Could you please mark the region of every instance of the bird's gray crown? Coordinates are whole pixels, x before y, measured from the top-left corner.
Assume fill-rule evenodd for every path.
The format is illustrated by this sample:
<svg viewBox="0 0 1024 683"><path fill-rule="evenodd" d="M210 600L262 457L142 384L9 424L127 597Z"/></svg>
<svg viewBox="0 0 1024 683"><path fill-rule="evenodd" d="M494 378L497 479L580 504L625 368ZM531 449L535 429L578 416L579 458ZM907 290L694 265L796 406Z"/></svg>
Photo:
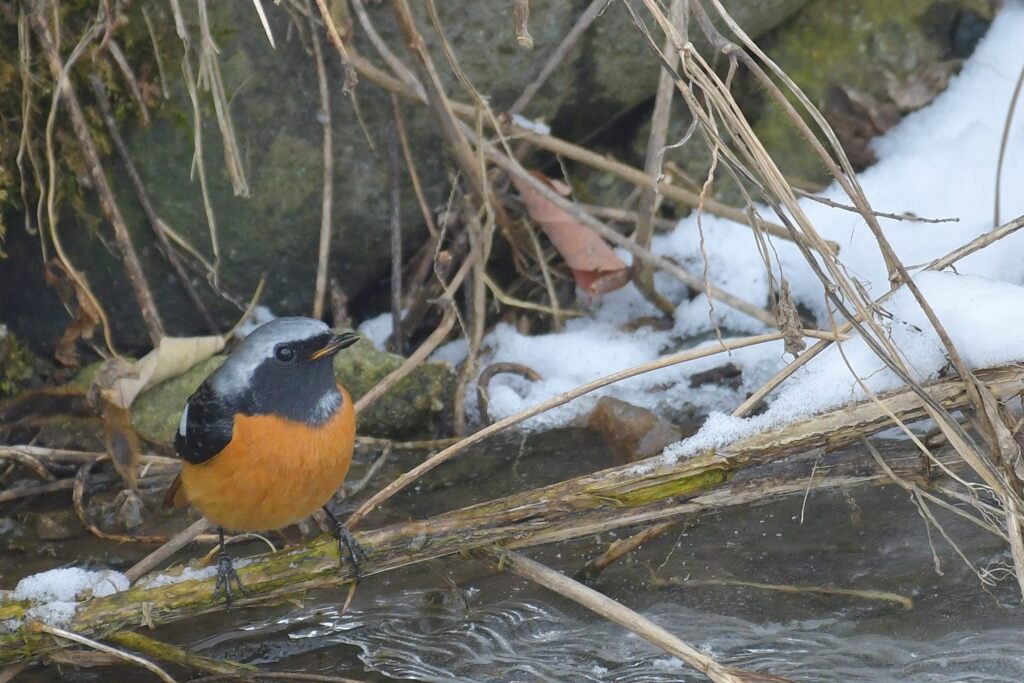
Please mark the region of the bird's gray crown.
<svg viewBox="0 0 1024 683"><path fill-rule="evenodd" d="M330 328L321 321L304 317L281 317L273 320L257 328L244 338L226 360L210 377L210 382L216 391L223 394L237 394L247 390L253 374L264 360L273 357L275 347L280 343L298 342L330 332Z"/></svg>

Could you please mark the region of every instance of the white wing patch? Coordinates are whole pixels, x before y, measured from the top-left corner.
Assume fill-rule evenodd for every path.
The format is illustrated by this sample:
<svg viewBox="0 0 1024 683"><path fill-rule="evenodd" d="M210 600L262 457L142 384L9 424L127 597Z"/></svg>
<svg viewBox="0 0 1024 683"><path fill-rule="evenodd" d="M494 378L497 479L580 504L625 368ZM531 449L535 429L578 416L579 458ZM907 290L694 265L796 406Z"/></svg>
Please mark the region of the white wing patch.
<svg viewBox="0 0 1024 683"><path fill-rule="evenodd" d="M186 434L188 416L188 412L189 406L187 402L182 413L179 424L179 428L178 432L180 436L184 437Z"/></svg>

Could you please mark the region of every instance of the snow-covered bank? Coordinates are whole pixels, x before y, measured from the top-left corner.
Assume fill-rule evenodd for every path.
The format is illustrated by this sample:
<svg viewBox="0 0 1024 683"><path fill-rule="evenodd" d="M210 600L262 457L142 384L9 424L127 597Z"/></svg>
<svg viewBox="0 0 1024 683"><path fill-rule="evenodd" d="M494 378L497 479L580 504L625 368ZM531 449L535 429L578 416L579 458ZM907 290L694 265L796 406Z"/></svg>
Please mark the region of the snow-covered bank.
<svg viewBox="0 0 1024 683"><path fill-rule="evenodd" d="M1021 64L1024 3L1009 1L961 72L929 107L910 115L875 144L880 162L860 175L861 183L875 210L937 218L957 218L959 222L925 223L879 219L899 257L908 265L921 265L992 229L995 169L1007 108ZM764 332L762 324L719 303L711 310L703 294L688 302L677 282L658 275L658 289L678 303L674 329L625 331L622 326L631 320L657 313L632 286L606 296L594 309L591 318L568 321L564 332L527 337L504 325L487 338L484 363L509 362L527 364L543 376L539 383L501 374L490 383L490 411L493 419L512 414L585 382L658 357L685 340L710 335L716 324L737 334ZM1024 359L1024 325L1014 328L1024 295L1024 234L1018 233L958 263L957 272L981 277L958 277L952 274L921 274L918 281L970 365L977 367ZM673 416L691 404L702 410L728 412L786 362L781 343L758 346L634 378L535 418L533 428L561 424L590 409L600 394L610 394ZM814 360L778 392L767 414L742 423L716 414L695 442L707 444L833 406L860 395L855 380L836 350ZM768 276L748 227L707 215L702 220L709 276L714 285L757 304L768 299ZM803 208L824 237L840 243L842 261L872 297L888 290L885 266L874 239L858 215L805 199ZM919 308L906 293L899 293L884 309L894 317L886 322L920 378L934 377L946 360ZM779 267L789 281L794 299L825 323L827 318L823 288L795 247L785 240L773 239ZM1002 220L1024 213L1024 115L1018 114L1007 144L1003 173ZM682 220L673 233L655 238L654 250L698 274L704 270L696 218ZM875 391L893 387L895 380L856 338L843 346L854 368ZM736 390L718 387L690 389L687 377L728 360L743 367L743 384ZM825 195L842 203L847 200L833 185Z"/></svg>

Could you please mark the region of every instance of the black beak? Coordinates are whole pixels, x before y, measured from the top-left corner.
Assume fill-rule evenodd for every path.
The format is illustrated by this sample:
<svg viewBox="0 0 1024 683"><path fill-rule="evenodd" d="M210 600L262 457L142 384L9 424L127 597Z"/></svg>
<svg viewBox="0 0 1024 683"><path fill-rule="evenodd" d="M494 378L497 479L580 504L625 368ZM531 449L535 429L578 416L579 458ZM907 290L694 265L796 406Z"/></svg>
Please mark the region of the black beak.
<svg viewBox="0 0 1024 683"><path fill-rule="evenodd" d="M326 357L332 356L341 350L351 346L359 340L359 336L350 332L345 332L337 335L334 335L330 338L325 346L315 351L309 356L309 360L314 361Z"/></svg>

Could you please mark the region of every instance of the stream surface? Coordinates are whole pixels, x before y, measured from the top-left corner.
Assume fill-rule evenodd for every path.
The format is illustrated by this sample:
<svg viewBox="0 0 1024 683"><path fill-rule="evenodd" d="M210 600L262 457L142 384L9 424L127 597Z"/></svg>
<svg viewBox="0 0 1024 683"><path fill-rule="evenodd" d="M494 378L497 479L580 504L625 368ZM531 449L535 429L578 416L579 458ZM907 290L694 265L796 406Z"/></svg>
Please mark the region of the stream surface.
<svg viewBox="0 0 1024 683"><path fill-rule="evenodd" d="M740 506L691 518L604 571L596 588L638 611L723 663L803 681L1024 681L1024 659L1020 599L1004 542L964 520L936 508L932 512L976 569L1003 580L987 587L934 527L930 532L906 492L895 486L869 486L843 491L820 491L754 506ZM320 591L298 604L221 613L162 627L153 634L209 656L235 659L271 670L317 673L371 681L600 681L657 682L704 680L699 674L636 636L545 589L472 560L451 557L364 579L347 614L340 611L347 590ZM433 514L617 464L598 436L578 428L492 441L433 472L365 522L367 527ZM614 540L635 528L526 551L530 556L571 575ZM840 595L784 592L716 583L721 580L886 591L913 598L912 610L891 602ZM370 489L418 462L422 454L398 454ZM110 669L66 669L63 673L72 680L112 681ZM31 669L25 680L52 680L55 669ZM185 560L199 553L194 548L178 556ZM100 560L118 548L91 554ZM676 583L690 579L706 582L687 586Z"/></svg>

